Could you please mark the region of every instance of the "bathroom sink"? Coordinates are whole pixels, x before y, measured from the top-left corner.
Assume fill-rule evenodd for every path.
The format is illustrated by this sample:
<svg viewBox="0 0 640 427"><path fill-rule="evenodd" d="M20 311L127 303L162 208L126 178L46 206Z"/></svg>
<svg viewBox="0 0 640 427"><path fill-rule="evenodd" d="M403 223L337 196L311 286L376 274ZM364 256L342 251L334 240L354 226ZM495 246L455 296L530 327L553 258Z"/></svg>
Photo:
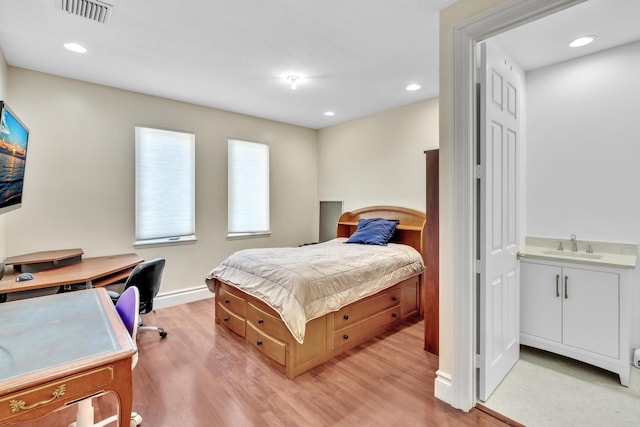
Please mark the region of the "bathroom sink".
<svg viewBox="0 0 640 427"><path fill-rule="evenodd" d="M590 259L601 259L603 255L599 254L580 252L576 252L556 250L547 250L543 252L543 254L556 256L563 257L575 258Z"/></svg>

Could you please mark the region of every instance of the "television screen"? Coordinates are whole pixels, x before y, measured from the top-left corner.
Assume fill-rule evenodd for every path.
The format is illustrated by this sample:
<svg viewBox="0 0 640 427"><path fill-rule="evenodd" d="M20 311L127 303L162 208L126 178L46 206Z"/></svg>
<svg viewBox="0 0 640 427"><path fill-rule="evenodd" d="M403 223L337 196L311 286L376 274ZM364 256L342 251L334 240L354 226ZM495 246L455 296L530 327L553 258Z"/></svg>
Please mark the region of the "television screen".
<svg viewBox="0 0 640 427"><path fill-rule="evenodd" d="M22 200L28 137L29 132L27 128L9 108L3 101L0 101L0 213L15 209L20 207Z"/></svg>

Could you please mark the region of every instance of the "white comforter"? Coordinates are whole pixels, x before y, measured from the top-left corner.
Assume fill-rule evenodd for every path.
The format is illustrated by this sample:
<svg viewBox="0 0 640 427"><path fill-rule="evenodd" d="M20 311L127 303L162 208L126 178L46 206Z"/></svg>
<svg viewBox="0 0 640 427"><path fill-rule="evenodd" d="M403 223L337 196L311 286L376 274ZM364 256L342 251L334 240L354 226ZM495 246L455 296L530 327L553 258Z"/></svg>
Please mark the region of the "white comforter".
<svg viewBox="0 0 640 427"><path fill-rule="evenodd" d="M297 341L303 344L306 322L347 305L424 271L424 266L420 253L410 246L391 243L387 246L345 244L346 238L339 238L321 244L292 248L266 248L242 250L233 254L210 272L207 278L216 278L235 286L247 293L262 300L279 313L282 319Z"/></svg>

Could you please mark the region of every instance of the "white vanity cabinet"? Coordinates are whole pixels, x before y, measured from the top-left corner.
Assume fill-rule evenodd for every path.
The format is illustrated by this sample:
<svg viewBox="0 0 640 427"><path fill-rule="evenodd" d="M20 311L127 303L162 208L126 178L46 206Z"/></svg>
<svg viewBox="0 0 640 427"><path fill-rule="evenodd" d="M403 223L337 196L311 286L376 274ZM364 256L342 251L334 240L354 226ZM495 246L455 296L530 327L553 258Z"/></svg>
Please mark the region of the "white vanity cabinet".
<svg viewBox="0 0 640 427"><path fill-rule="evenodd" d="M625 270L572 263L541 260L523 260L520 266L521 300L520 309L521 343L576 359L614 372L620 375L621 384L628 385L630 372L630 350L629 345L630 323L629 291Z"/></svg>

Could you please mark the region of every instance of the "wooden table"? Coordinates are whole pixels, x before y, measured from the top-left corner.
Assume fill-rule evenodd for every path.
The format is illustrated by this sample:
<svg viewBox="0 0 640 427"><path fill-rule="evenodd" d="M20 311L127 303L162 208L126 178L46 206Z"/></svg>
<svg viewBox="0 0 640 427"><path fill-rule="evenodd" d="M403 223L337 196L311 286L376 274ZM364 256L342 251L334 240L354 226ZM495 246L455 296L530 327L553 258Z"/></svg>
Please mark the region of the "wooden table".
<svg viewBox="0 0 640 427"><path fill-rule="evenodd" d="M15 282L16 277L19 273L15 272L5 275L0 282L0 294L74 284L85 284L86 288L100 287L126 279L135 265L145 261L140 256L133 254L125 254L81 259L75 263L32 273L35 279L27 281Z"/></svg>
<svg viewBox="0 0 640 427"><path fill-rule="evenodd" d="M105 392L115 392L119 400L118 426L128 426L132 407L132 358L137 350L105 289L91 289L64 294L60 294L0 304L0 317L3 326L0 330L0 425L36 419L76 401Z"/></svg>

